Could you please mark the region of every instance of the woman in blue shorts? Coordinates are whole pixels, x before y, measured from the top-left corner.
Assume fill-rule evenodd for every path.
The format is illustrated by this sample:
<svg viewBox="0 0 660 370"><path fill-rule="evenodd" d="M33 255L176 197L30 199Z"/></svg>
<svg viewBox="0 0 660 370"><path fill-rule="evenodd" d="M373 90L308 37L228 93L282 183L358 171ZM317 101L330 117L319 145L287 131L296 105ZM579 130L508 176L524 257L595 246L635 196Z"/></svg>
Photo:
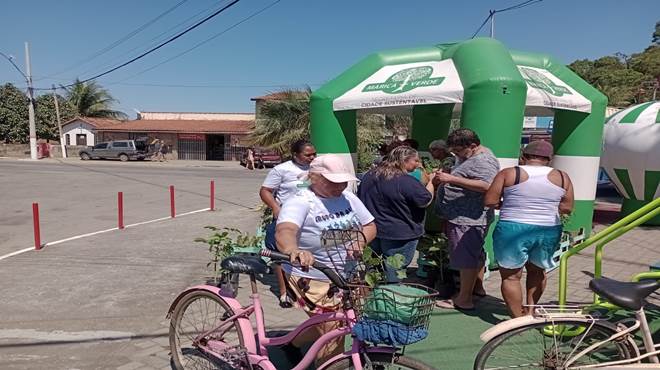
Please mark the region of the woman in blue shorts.
<svg viewBox="0 0 660 370"><path fill-rule="evenodd" d="M500 171L493 181L483 200L487 207L500 208L499 220L493 234L493 246L495 258L499 264L502 281L501 291L512 317L519 317L527 313L524 307L521 280L523 267L527 270L526 289L526 304L531 306L538 303L546 284L546 270L554 267L553 255L558 248L562 229L560 214L568 214L572 211L574 200L573 187L569 176L565 173L549 166L553 153L553 146L547 141L533 141L522 150L521 165Z"/></svg>

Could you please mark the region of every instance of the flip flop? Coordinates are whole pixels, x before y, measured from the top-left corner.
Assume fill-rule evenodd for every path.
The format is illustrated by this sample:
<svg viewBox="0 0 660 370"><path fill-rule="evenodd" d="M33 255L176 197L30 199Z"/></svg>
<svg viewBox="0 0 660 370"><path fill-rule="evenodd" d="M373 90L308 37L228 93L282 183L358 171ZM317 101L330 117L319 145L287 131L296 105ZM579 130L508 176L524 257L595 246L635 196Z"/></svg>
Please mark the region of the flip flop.
<svg viewBox="0 0 660 370"><path fill-rule="evenodd" d="M474 292L473 295L474 296L481 298L488 296L486 295L488 294L484 291L483 293L478 293Z"/></svg>
<svg viewBox="0 0 660 370"><path fill-rule="evenodd" d="M471 311L475 310L475 307L473 307L467 308L456 305L451 299L447 299L443 300L436 300L435 305L436 307L444 309L453 309L461 311Z"/></svg>

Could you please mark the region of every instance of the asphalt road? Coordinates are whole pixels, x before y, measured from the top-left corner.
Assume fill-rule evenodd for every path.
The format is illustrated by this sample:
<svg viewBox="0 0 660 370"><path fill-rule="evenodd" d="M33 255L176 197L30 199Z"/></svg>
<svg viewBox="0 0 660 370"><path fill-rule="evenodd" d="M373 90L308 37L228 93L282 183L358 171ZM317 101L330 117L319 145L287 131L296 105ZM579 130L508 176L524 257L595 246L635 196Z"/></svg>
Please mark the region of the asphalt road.
<svg viewBox="0 0 660 370"><path fill-rule="evenodd" d="M260 202L256 192L267 171L248 171L233 163L178 162L165 164L141 163L58 161L39 162L0 160L0 190L3 213L0 219L0 255L27 247L32 243L31 202L38 201L42 212L42 237L45 242L116 226L116 191L125 191L127 224L169 215L169 184L175 185L177 190L177 211L182 212L205 208L209 205L209 179L215 179L218 185L216 194L218 211L198 213L73 240L0 260L0 369L169 369L168 320L164 317L173 298L188 286L206 282L212 274L205 265L209 262L208 248L192 241L197 237L209 235L204 225L236 227L249 232L255 231L259 216L252 208ZM274 326L286 326L286 319L270 313L266 316ZM275 297L265 294L269 312L274 311ZM304 314L287 316L298 321Z"/></svg>
<svg viewBox="0 0 660 370"><path fill-rule="evenodd" d="M166 163L102 161L81 161L75 158L64 161L52 160L35 162L23 160L0 160L0 202L2 209L0 216L0 256L33 246L32 202L38 202L40 211L41 237L43 243L110 228L117 226L117 192L123 192L124 202L124 223L128 224L170 216L169 185L175 186L176 213L182 213L209 207L210 180L216 180L216 208L243 209L253 208L260 203L256 192L265 175L266 170L248 171L234 162L173 161Z"/></svg>

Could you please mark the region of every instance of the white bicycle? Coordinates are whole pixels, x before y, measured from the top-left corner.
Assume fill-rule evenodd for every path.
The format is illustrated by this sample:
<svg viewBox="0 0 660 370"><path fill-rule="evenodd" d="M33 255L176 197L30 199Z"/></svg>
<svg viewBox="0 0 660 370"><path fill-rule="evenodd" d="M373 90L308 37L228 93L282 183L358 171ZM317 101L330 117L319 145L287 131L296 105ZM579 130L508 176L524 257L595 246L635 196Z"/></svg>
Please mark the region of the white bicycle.
<svg viewBox="0 0 660 370"><path fill-rule="evenodd" d="M589 285L590 289L612 304L624 309L634 311L636 317L612 322L597 313L593 305L587 308L550 306L535 306L532 315L511 319L494 326L480 336L486 343L475 358L474 370L517 369L568 370L589 369L610 370L651 369L660 369L660 344L654 343L644 309L645 299L660 287L660 281L648 280L640 282L621 282L605 278L592 279ZM641 335L643 344L641 351L636 342L634 334L639 330Z"/></svg>

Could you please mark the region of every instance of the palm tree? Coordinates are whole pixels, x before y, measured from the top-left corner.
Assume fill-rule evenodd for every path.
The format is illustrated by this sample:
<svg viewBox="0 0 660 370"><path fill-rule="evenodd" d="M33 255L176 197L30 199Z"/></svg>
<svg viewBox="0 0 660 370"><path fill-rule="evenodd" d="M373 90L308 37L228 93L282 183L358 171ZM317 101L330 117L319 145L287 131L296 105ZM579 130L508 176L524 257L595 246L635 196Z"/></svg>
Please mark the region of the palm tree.
<svg viewBox="0 0 660 370"><path fill-rule="evenodd" d="M300 139L310 137L310 103L311 89L308 87L301 90L293 90L289 89L276 92L270 95L270 99L265 100L257 107L257 118L255 124L255 128L250 137L252 144L258 146L276 150L282 154L288 155L292 143ZM384 125L385 115L359 114L357 118L357 143L360 162L359 169L367 168L371 165L376 148L381 144L387 130ZM410 118L396 116L397 121L403 121L403 126L410 127Z"/></svg>
<svg viewBox="0 0 660 370"><path fill-rule="evenodd" d="M103 88L94 81L83 82L77 79L73 85L66 89L67 93L67 100L76 108L78 115L88 117L95 117L119 119L126 119L127 115L123 112L112 109L112 105L118 102L110 94L107 90Z"/></svg>
<svg viewBox="0 0 660 370"><path fill-rule="evenodd" d="M258 109L258 114L255 124L255 128L251 135L251 142L258 146L276 150L283 154L288 154L289 149L291 144L297 140L309 137L309 112L311 89L308 87L302 90L288 89L271 94L274 98L263 101Z"/></svg>

